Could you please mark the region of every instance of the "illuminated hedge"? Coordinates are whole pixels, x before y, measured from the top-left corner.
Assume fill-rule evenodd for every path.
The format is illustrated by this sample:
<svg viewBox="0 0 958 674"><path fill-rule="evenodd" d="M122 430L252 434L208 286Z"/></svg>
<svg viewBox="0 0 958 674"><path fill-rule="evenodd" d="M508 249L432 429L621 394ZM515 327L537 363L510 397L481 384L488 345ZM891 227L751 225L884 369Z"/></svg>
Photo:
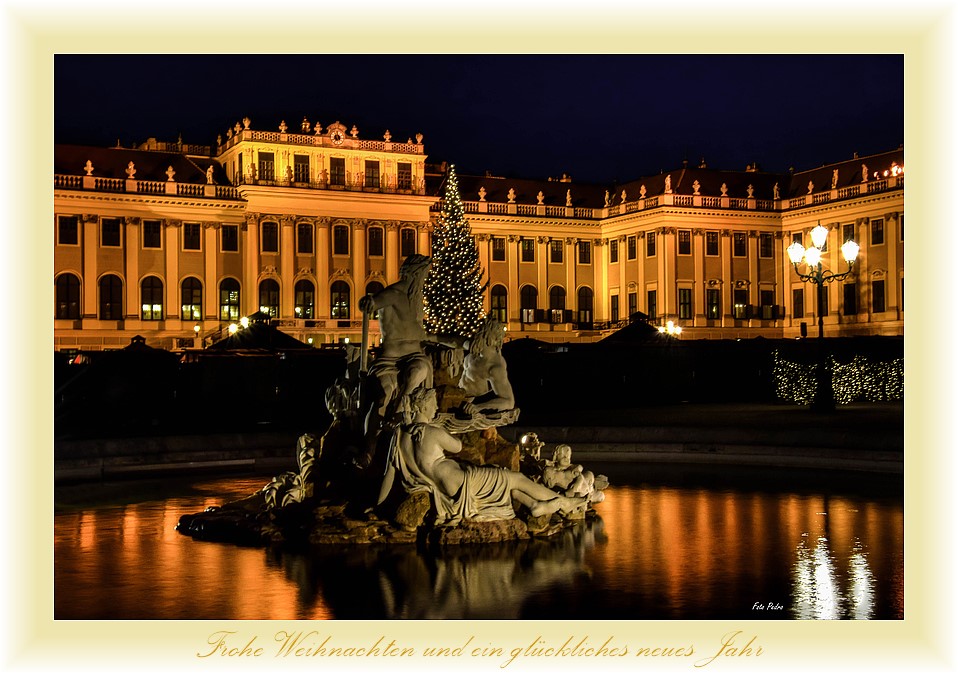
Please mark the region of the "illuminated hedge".
<svg viewBox="0 0 958 674"><path fill-rule="evenodd" d="M885 362L874 362L862 356L855 356L850 363L842 364L830 358L833 391L836 403L845 404L857 401L877 402L902 399L904 394L904 359L900 358ZM776 350L773 354L773 375L777 398L802 405L811 404L815 388L815 365L797 363L786 360Z"/></svg>

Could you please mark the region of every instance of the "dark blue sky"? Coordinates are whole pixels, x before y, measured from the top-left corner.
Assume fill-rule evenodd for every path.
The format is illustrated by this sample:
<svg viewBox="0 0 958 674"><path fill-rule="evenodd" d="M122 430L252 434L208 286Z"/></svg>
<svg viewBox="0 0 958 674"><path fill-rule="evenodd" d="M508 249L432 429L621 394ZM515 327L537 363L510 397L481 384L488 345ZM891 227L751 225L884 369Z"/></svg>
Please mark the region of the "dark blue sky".
<svg viewBox="0 0 958 674"><path fill-rule="evenodd" d="M55 55L55 141L69 143L129 146L149 138L208 144L245 115L252 119L252 128L274 130L283 119L296 129L305 114L312 122L357 124L361 138L379 139L387 128L398 141L422 132L430 161L453 161L461 172L539 178L569 173L579 182L624 181L706 159L711 168L741 169L754 160L764 170L806 169L826 163L896 148L904 139L904 65L902 55L812 55L782 56L698 55L574 56L314 55Z"/></svg>

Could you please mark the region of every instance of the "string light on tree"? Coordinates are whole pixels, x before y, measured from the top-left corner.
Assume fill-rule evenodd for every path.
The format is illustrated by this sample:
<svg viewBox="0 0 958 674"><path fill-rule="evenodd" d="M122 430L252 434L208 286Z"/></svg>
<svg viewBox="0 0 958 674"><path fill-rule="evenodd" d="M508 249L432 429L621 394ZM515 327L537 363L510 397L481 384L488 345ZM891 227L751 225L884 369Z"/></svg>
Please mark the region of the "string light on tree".
<svg viewBox="0 0 958 674"><path fill-rule="evenodd" d="M427 330L435 334L469 339L484 321L483 296L489 281L483 282L484 271L479 263L479 253L468 222L465 218L454 165L450 167L446 182L441 214L433 233L432 264L424 286L424 320Z"/></svg>

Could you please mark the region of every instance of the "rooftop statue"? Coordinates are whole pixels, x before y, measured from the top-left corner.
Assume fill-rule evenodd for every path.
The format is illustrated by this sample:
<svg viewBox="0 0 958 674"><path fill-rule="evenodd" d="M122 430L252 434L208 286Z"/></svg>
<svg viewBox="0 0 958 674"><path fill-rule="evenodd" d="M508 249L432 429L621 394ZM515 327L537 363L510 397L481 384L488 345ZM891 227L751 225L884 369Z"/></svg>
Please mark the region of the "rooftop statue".
<svg viewBox="0 0 958 674"><path fill-rule="evenodd" d="M833 169L831 184L831 189L835 189L838 183L839 173L837 168Z"/></svg>
<svg viewBox="0 0 958 674"><path fill-rule="evenodd" d="M780 191L779 184L776 182L773 187L773 199L777 200L780 199Z"/></svg>

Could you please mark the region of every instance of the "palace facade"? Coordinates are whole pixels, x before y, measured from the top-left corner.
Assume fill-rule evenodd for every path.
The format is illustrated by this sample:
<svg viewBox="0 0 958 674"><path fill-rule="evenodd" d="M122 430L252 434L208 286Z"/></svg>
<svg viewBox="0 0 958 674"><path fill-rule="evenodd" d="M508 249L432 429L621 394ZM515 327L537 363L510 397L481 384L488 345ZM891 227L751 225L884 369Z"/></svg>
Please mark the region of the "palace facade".
<svg viewBox="0 0 958 674"><path fill-rule="evenodd" d="M361 339L359 298L396 280L402 259L413 253L429 254L431 230L438 217L445 164L428 164L421 135L396 143L387 130L381 140L362 139L356 126L302 122L297 130L257 131L246 118L209 147L149 140L134 149L57 145L54 172L55 348L93 350L123 347L139 334L151 345L170 349L203 347L255 312L267 313L283 331L314 345ZM725 339L817 335L817 288L800 280L784 252L794 240L810 246L808 232L820 223L829 228L824 267L842 273L846 268L838 248L850 238L862 246L852 273L841 282L828 284L823 311L826 336L904 334L904 153L901 149L786 174L765 173L754 166L738 171L715 170L702 163L616 185L579 185L567 177L545 180L459 175L460 192L489 280L485 306L508 326L510 338L526 336L553 342L594 341L635 319L682 326L682 338Z"/></svg>

